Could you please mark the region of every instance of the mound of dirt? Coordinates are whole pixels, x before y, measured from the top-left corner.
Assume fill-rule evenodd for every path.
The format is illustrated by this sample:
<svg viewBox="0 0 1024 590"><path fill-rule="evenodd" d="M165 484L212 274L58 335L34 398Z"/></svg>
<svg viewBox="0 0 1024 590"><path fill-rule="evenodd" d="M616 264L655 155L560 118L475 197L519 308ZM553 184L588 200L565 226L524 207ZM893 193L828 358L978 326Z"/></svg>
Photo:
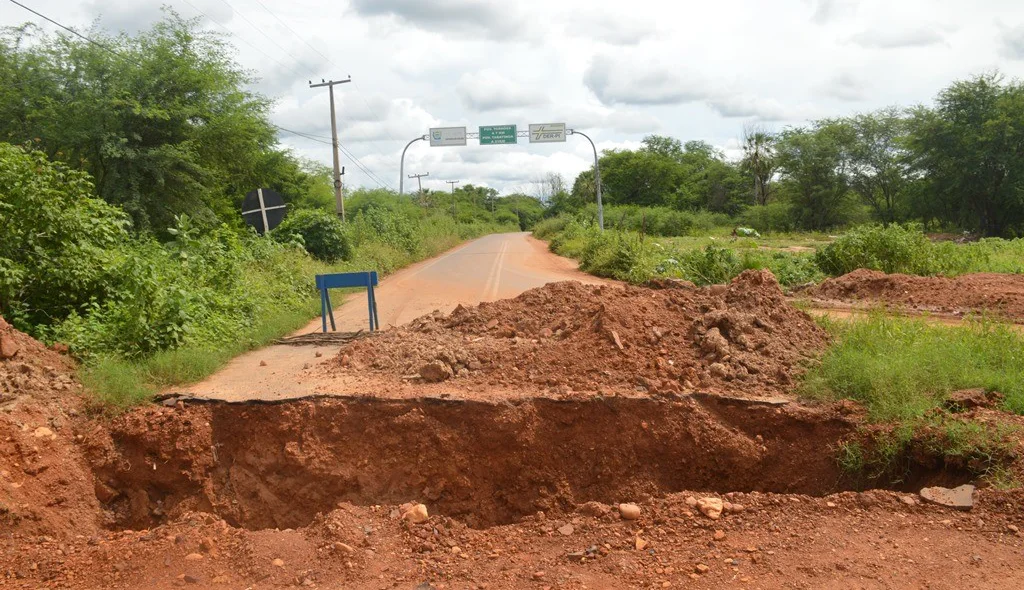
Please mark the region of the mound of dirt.
<svg viewBox="0 0 1024 590"><path fill-rule="evenodd" d="M806 314L787 304L775 277L768 271L746 271L728 285L697 289L685 287L661 289L585 285L573 282L554 283L525 292L513 299L481 304L474 308L458 307L449 316L436 312L398 328L356 342L342 349L332 370L335 374L372 372L436 383L454 378L469 384L512 387L564 395L575 393L630 394L677 394L698 391L750 396L782 395L805 360L827 344L827 334Z"/></svg>
<svg viewBox="0 0 1024 590"><path fill-rule="evenodd" d="M0 317L0 530L29 534L63 537L94 531L98 526L100 511L93 488L92 474L77 444L76 428L80 421L81 405L80 386L74 378L74 361L13 328Z"/></svg>
<svg viewBox="0 0 1024 590"><path fill-rule="evenodd" d="M1016 321L1024 321L1024 275L985 273L968 274L956 277L928 277L898 274L890 274L864 269L860 269L845 275L827 280L820 285L807 291L808 295L816 299L857 303L862 302L877 302L914 310L960 314L969 313L983 313L994 314Z"/></svg>

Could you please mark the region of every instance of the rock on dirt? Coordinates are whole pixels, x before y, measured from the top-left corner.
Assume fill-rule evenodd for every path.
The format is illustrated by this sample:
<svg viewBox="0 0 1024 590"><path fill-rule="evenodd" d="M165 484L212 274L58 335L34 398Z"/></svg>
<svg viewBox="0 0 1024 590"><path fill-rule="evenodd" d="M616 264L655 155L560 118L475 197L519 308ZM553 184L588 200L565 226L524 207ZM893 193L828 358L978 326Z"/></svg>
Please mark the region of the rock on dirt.
<svg viewBox="0 0 1024 590"><path fill-rule="evenodd" d="M426 364L419 369L419 375L425 382L432 383L436 383L444 381L451 378L454 374L450 366L439 360L435 360Z"/></svg>
<svg viewBox="0 0 1024 590"><path fill-rule="evenodd" d="M969 510L973 507L975 486L969 484L965 484L952 489L941 487L929 487L923 488L920 492L920 496L926 501L945 506L962 510Z"/></svg>
<svg viewBox="0 0 1024 590"><path fill-rule="evenodd" d="M424 504L419 503L412 506L405 511L402 515L402 519L413 524L419 524L429 520L429 514L427 508Z"/></svg>
<svg viewBox="0 0 1024 590"><path fill-rule="evenodd" d="M625 520L636 520L640 517L641 509L636 504L628 503L623 503L618 506L620 517Z"/></svg>
<svg viewBox="0 0 1024 590"><path fill-rule="evenodd" d="M719 519L723 511L723 499L712 497L703 497L698 500L696 505L702 514L713 520Z"/></svg>

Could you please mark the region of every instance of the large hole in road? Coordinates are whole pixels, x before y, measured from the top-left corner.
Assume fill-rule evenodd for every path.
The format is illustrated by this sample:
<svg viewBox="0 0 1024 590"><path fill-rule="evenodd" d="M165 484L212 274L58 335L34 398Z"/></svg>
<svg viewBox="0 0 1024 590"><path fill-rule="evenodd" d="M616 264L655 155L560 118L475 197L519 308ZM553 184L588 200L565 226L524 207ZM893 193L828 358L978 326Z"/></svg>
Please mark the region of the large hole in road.
<svg viewBox="0 0 1024 590"><path fill-rule="evenodd" d="M584 401L528 400L510 403L446 400L321 399L259 404L203 403L180 409L151 408L116 420L108 438L92 441L98 496L112 514L112 528L148 528L185 509L215 513L231 524L252 529L301 527L343 502L365 505L423 501L435 512L458 518L476 528L508 523L538 511L559 512L591 500L609 503L654 497L681 490L782 492L821 495L852 488L836 462L836 445L856 432L857 424L833 408L816 409L790 404L754 403L702 395L670 400L614 398ZM907 487L941 479L945 483L967 480L965 475L926 471L905 482Z"/></svg>

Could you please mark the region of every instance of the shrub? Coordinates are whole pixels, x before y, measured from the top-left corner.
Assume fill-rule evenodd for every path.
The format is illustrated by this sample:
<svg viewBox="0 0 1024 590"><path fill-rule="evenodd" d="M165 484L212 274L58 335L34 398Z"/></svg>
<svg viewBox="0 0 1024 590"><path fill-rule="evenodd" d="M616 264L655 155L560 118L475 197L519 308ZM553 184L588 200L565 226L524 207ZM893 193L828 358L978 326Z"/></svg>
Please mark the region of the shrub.
<svg viewBox="0 0 1024 590"><path fill-rule="evenodd" d="M918 226L893 224L888 226L864 225L851 230L815 253L815 262L824 273L835 276L845 274L860 268L876 270L888 273L900 273L930 275L941 273L956 274L964 272L978 263L973 258L981 255L980 251L974 252L951 243L933 244Z"/></svg>
<svg viewBox="0 0 1024 590"><path fill-rule="evenodd" d="M352 256L352 247L344 225L337 216L324 210L314 209L300 209L290 213L277 228L271 232L273 238L282 242L297 241L302 244L306 251L316 259L328 262L339 260L349 260Z"/></svg>
<svg viewBox="0 0 1024 590"><path fill-rule="evenodd" d="M378 242L390 245L411 254L417 252L420 245L415 223L407 214L390 210L382 206L370 205L357 214L351 225L351 234L356 246L369 242Z"/></svg>
<svg viewBox="0 0 1024 590"><path fill-rule="evenodd" d="M754 205L747 208L736 218L740 224L751 227L759 232L766 233L790 232L796 230L795 216L789 203L781 202L775 202L765 205Z"/></svg>
<svg viewBox="0 0 1024 590"><path fill-rule="evenodd" d="M532 230L534 236L540 239L547 239L563 231L568 223L573 220L570 216L564 215L559 216L546 219L537 223Z"/></svg>
<svg viewBox="0 0 1024 590"><path fill-rule="evenodd" d="M50 324L107 296L117 248L127 240L127 216L120 210L92 196L93 186L87 175L48 161L42 152L24 150L6 143L0 143L0 313L19 328L38 336L36 326Z"/></svg>

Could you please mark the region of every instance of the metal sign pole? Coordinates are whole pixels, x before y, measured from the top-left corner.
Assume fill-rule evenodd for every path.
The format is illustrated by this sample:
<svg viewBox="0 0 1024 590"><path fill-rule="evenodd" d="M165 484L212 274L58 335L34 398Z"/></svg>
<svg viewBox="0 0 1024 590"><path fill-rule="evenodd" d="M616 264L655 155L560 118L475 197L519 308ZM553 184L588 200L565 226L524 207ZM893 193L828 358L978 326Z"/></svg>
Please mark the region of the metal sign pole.
<svg viewBox="0 0 1024 590"><path fill-rule="evenodd" d="M425 140L429 137L427 135L423 135L412 140L408 142L403 150L401 157L400 164L400 187L399 194L400 196L404 194L404 158L407 150L415 141Z"/></svg>
<svg viewBox="0 0 1024 590"><path fill-rule="evenodd" d="M595 145L591 138L586 134L570 128L569 134L577 134L582 136L590 142L594 153L594 163L597 205L598 209L598 214L599 228L604 231L604 223L602 197L602 191L598 156Z"/></svg>

